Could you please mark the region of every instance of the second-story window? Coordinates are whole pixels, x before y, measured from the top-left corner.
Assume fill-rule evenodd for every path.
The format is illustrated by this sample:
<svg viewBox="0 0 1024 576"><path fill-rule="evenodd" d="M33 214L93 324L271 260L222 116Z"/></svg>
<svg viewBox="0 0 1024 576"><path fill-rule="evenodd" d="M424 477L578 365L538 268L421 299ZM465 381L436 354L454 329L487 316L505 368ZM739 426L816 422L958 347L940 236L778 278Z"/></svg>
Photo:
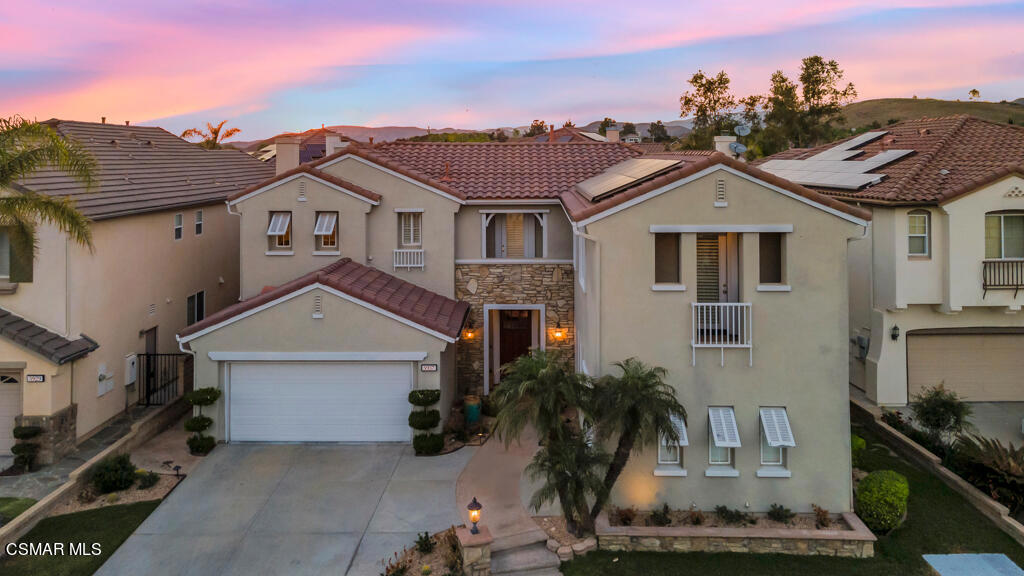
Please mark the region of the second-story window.
<svg viewBox="0 0 1024 576"><path fill-rule="evenodd" d="M186 309L187 325L190 325L202 320L205 318L205 291L200 291L187 297Z"/></svg>
<svg viewBox="0 0 1024 576"><path fill-rule="evenodd" d="M908 254L912 256L930 256L930 213L925 210L915 210L908 213Z"/></svg>
<svg viewBox="0 0 1024 576"><path fill-rule="evenodd" d="M183 215L179 213L174 215L174 222L173 237L176 241L182 239L183 235Z"/></svg>
<svg viewBox="0 0 1024 576"><path fill-rule="evenodd" d="M267 232L269 243L268 249L271 251L286 251L291 249L292 245L291 234L292 236L291 219L291 212L271 212Z"/></svg>
<svg viewBox="0 0 1024 576"><path fill-rule="evenodd" d="M544 257L545 240L546 212L508 212L506 213L483 213L485 234L484 245L484 258L509 258L516 259Z"/></svg>
<svg viewBox="0 0 1024 576"><path fill-rule="evenodd" d="M314 233L316 244L316 250L321 251L334 251L338 249L338 212L317 212Z"/></svg>
<svg viewBox="0 0 1024 576"><path fill-rule="evenodd" d="M763 233L758 233L759 239L759 284L780 284L784 283L785 259L784 235L780 233Z"/></svg>
<svg viewBox="0 0 1024 576"><path fill-rule="evenodd" d="M1024 258L1024 214L1016 213L1007 213L1005 214L987 214L985 221L985 259L1019 259Z"/></svg>
<svg viewBox="0 0 1024 576"><path fill-rule="evenodd" d="M655 284L681 284L680 242L681 234L675 233L655 233Z"/></svg>
<svg viewBox="0 0 1024 576"><path fill-rule="evenodd" d="M203 234L203 226L204 222L202 209L195 212L195 235L198 236Z"/></svg>
<svg viewBox="0 0 1024 576"><path fill-rule="evenodd" d="M422 213L418 212L401 212L399 215L399 240L402 248L418 248L422 246Z"/></svg>

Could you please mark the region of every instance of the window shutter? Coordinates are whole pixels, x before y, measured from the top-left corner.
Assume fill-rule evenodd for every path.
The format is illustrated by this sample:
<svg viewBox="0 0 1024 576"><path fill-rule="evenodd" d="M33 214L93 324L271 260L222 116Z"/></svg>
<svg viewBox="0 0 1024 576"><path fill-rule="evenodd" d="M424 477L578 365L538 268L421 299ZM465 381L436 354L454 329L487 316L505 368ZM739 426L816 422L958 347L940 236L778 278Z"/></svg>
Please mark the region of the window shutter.
<svg viewBox="0 0 1024 576"><path fill-rule="evenodd" d="M10 242L10 270L9 281L13 283L31 283L33 279L34 251L32 246L18 246L16 242Z"/></svg>
<svg viewBox="0 0 1024 576"><path fill-rule="evenodd" d="M719 240L717 234L697 234L697 302L718 302L720 298L719 271Z"/></svg>
<svg viewBox="0 0 1024 576"><path fill-rule="evenodd" d="M772 408L761 408L760 413L762 425L766 441L772 447L795 447L795 442L788 419L788 416L785 408L777 407Z"/></svg>
<svg viewBox="0 0 1024 576"><path fill-rule="evenodd" d="M671 415L671 419L672 425L675 429L679 438L678 446L688 446L688 437L685 422L683 418L676 415ZM662 436L662 445L668 445L667 437Z"/></svg>
<svg viewBox="0 0 1024 576"><path fill-rule="evenodd" d="M734 411L732 407L709 407L709 418L711 426L714 446L721 448L737 448L741 447Z"/></svg>

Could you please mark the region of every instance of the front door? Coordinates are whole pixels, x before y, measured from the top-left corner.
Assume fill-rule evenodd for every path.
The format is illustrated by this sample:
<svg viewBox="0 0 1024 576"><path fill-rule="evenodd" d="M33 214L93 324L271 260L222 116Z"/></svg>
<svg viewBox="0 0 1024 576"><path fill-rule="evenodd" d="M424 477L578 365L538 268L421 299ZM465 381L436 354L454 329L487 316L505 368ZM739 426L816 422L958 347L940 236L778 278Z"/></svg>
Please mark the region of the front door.
<svg viewBox="0 0 1024 576"><path fill-rule="evenodd" d="M499 315L500 321L499 341L500 345L499 352L500 364L506 364L529 352L533 342L531 314L531 310L502 310Z"/></svg>

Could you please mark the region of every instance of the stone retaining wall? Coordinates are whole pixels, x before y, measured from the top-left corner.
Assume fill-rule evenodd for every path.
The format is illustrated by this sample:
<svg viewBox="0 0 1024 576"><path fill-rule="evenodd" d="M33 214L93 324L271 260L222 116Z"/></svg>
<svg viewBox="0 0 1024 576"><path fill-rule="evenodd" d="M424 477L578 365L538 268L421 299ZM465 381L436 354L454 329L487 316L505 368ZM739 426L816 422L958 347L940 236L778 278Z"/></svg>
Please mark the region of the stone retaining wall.
<svg viewBox="0 0 1024 576"><path fill-rule="evenodd" d="M875 537L865 525L853 513L843 513L842 518L851 529L845 530L818 530L763 528L725 528L692 526L676 527L650 527L610 526L606 513L597 519L596 528L599 549L613 551L768 553L799 555L814 555L865 558L873 557Z"/></svg>
<svg viewBox="0 0 1024 576"><path fill-rule="evenodd" d="M16 418L16 426L37 426L42 429L42 433L28 442L39 444L40 448L35 462L40 465L47 465L52 464L74 449L76 445L76 434L77 404L73 404L51 415L41 416L29 416L21 415Z"/></svg>

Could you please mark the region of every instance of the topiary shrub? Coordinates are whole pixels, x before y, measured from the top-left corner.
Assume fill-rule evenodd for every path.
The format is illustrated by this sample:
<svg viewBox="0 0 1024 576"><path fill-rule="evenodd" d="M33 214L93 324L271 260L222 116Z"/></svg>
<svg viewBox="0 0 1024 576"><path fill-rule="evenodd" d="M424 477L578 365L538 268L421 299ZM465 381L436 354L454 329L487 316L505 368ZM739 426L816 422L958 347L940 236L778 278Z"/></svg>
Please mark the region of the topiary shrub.
<svg viewBox="0 0 1024 576"><path fill-rule="evenodd" d="M409 393L408 400L413 405L424 408L431 406L439 402L441 394L440 390L432 389L422 389L420 390L414 390Z"/></svg>
<svg viewBox="0 0 1024 576"><path fill-rule="evenodd" d="M417 430L432 430L440 423L440 412L436 409L426 411L415 411L411 412L408 418L409 426Z"/></svg>
<svg viewBox="0 0 1024 576"><path fill-rule="evenodd" d="M127 489L136 481L136 469L127 454L105 458L93 468L91 482L99 493L104 494Z"/></svg>
<svg viewBox="0 0 1024 576"><path fill-rule="evenodd" d="M217 441L211 436L201 434L213 424L212 418L202 415L202 407L215 404L222 394L222 390L211 387L206 387L193 390L184 396L188 402L199 409L199 414L186 420L185 429L193 433L187 441L191 453L197 455L206 455L212 450Z"/></svg>
<svg viewBox="0 0 1024 576"><path fill-rule="evenodd" d="M40 448L38 444L32 443L19 443L12 446L11 451L15 456L14 465L25 471L30 471L33 467Z"/></svg>
<svg viewBox="0 0 1024 576"><path fill-rule="evenodd" d="M203 435L192 435L187 440L187 444L189 447L191 453L197 455L205 455L212 451L216 444L216 439L211 436Z"/></svg>
<svg viewBox="0 0 1024 576"><path fill-rule="evenodd" d="M185 420L184 425L184 429L189 432L196 433L200 433L211 427L213 422L210 417L202 415L197 416L191 417Z"/></svg>
<svg viewBox="0 0 1024 576"><path fill-rule="evenodd" d="M186 400L192 405L201 407L213 405L221 397L222 393L220 389L212 387L205 387L196 389L190 392L185 395Z"/></svg>
<svg viewBox="0 0 1024 576"><path fill-rule="evenodd" d="M427 433L414 436L413 441L414 450L416 455L435 455L440 453L444 446L444 437L440 434Z"/></svg>
<svg viewBox="0 0 1024 576"><path fill-rule="evenodd" d="M853 467L858 468L860 467L862 455L866 447L866 441L862 438L855 434L851 434L851 455Z"/></svg>
<svg viewBox="0 0 1024 576"><path fill-rule="evenodd" d="M42 428L38 426L16 426L12 432L13 437L18 440L28 440L39 436L42 432Z"/></svg>
<svg viewBox="0 0 1024 576"><path fill-rule="evenodd" d="M906 513L909 494L909 485L905 477L891 470L883 470L870 473L859 484L856 495L855 509L857 514L871 530L881 533L886 533L898 527Z"/></svg>

